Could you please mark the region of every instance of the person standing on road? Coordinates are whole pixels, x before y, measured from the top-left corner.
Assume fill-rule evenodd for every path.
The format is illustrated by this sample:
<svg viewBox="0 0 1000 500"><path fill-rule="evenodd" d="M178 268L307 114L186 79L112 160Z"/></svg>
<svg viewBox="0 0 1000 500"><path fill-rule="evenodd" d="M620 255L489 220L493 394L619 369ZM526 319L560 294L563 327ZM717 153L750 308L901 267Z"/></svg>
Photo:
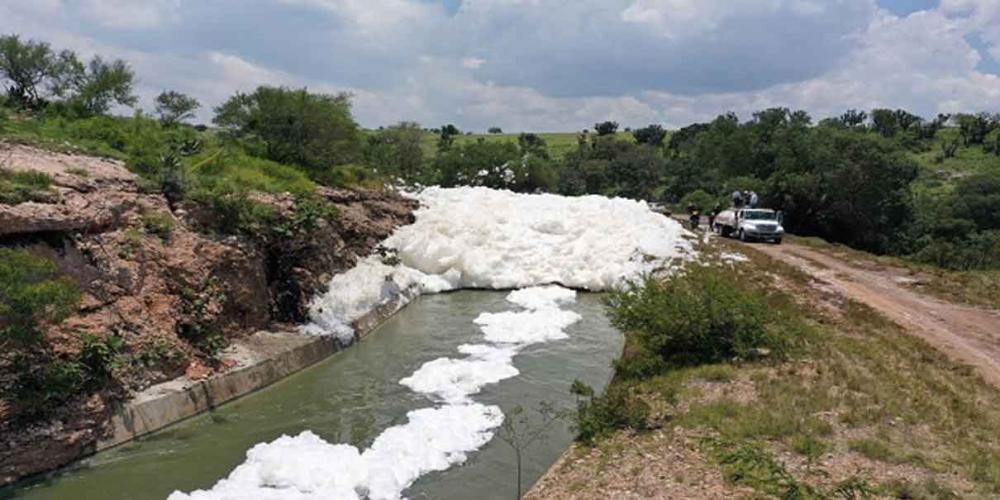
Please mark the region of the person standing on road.
<svg viewBox="0 0 1000 500"><path fill-rule="evenodd" d="M758 204L759 200L757 193L754 191L750 191L749 194L749 198L748 200L750 208L756 208Z"/></svg>
<svg viewBox="0 0 1000 500"><path fill-rule="evenodd" d="M718 203L709 211L708 218L708 229L710 232L715 230L715 220L722 207L720 203Z"/></svg>
<svg viewBox="0 0 1000 500"><path fill-rule="evenodd" d="M743 204L743 195L738 189L731 194L732 203L735 208L742 208Z"/></svg>

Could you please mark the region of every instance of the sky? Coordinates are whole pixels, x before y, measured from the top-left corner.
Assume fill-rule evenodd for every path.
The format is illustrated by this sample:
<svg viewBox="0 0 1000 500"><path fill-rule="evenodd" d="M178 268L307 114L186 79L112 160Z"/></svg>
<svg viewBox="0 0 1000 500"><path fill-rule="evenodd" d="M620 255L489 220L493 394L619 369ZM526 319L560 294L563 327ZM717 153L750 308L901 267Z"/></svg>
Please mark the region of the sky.
<svg viewBox="0 0 1000 500"><path fill-rule="evenodd" d="M657 122L675 128L732 111L747 119L756 110L778 106L807 110L817 120L851 108L902 107L927 117L943 112L980 111L1000 112L1000 0L0 0L0 32L47 41L57 48L71 48L84 55L100 54L128 60L138 75L139 106L151 111L153 98L165 88L191 94L203 103L197 119L210 122L213 108L235 92L266 84L306 88L323 93L351 92L355 116L364 127L375 127L408 120L432 127L451 122L466 130L482 131L494 125L508 131L576 131L607 119L635 127Z"/></svg>

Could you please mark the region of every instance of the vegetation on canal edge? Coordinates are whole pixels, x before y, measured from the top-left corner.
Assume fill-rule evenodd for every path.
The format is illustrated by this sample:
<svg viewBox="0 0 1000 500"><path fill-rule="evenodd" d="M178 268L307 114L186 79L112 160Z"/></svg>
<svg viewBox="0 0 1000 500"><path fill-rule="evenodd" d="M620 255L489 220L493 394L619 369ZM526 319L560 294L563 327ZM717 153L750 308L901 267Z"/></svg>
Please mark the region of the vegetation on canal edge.
<svg viewBox="0 0 1000 500"><path fill-rule="evenodd" d="M875 494L911 498L945 498L1000 495L1000 394L963 365L956 364L921 340L915 339L865 305L826 295L809 286L807 275L752 250L743 249L750 261L736 265L716 259L710 268L692 266L666 283L652 282L612 296L609 311L615 323L626 331L626 349L613 382L604 396L593 396L579 386L578 438L599 450L621 432L634 433L637 441L664 434L694 438L703 456L734 486L751 488L760 494L784 498L857 498ZM750 339L744 348L735 349L741 338ZM718 315L714 303L732 313ZM665 346L689 353L681 357ZM763 331L775 332L773 337L758 335ZM678 317L677 306L689 312ZM628 449L613 452L628 456Z"/></svg>

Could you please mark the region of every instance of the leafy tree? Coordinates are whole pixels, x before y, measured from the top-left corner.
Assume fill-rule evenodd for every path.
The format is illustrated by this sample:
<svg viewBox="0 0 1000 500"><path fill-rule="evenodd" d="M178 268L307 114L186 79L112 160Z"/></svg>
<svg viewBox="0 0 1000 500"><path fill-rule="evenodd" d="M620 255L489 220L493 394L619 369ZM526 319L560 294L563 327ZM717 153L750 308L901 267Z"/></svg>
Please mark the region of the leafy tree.
<svg viewBox="0 0 1000 500"><path fill-rule="evenodd" d="M907 111L902 109L897 109L894 113L896 118L896 122L901 130L905 132L910 130L911 127L918 126L923 120L922 118Z"/></svg>
<svg viewBox="0 0 1000 500"><path fill-rule="evenodd" d="M522 154L535 156L539 158L548 159L550 158L547 148L546 141L539 135L532 133L522 133L518 138L518 146Z"/></svg>
<svg viewBox="0 0 1000 500"><path fill-rule="evenodd" d="M513 187L523 179L525 173L521 154L517 146L509 142L498 142L481 140L457 145L439 153L433 164L434 169L438 176L436 180L443 188L463 185L480 186L501 189Z"/></svg>
<svg viewBox="0 0 1000 500"><path fill-rule="evenodd" d="M874 130L884 137L893 137L899 129L898 117L894 111L887 109L875 109L871 111L871 116Z"/></svg>
<svg viewBox="0 0 1000 500"><path fill-rule="evenodd" d="M908 201L910 183L917 178L918 170L912 159L889 143L878 138L845 131L827 130L813 136L809 148L809 170L777 172L769 181L771 188L768 197L779 205L775 208L785 208L787 222L795 231L820 235L855 247L877 252L888 252L897 246L901 228L905 228L913 215Z"/></svg>
<svg viewBox="0 0 1000 500"><path fill-rule="evenodd" d="M457 127L452 124L441 126L437 147L439 151L445 151L450 149L454 142L454 137L461 135L461 131Z"/></svg>
<svg viewBox="0 0 1000 500"><path fill-rule="evenodd" d="M614 188L614 194L630 198L651 200L655 190L665 172L665 162L654 148L647 146L634 146L631 150L611 160L608 166L608 177Z"/></svg>
<svg viewBox="0 0 1000 500"><path fill-rule="evenodd" d="M994 173L983 173L963 178L955 188L953 206L956 217L972 221L979 230L1000 230L1000 174Z"/></svg>
<svg viewBox="0 0 1000 500"><path fill-rule="evenodd" d="M699 123L687 126L680 129L671 135L668 145L668 150L673 153L677 154L684 148L692 144L698 135L708 130L710 126L709 124Z"/></svg>
<svg viewBox="0 0 1000 500"><path fill-rule="evenodd" d="M915 128L916 128L918 138L924 140L931 140L935 138L938 131L950 120L950 115L946 114L939 114L937 118L928 122L918 123Z"/></svg>
<svg viewBox="0 0 1000 500"><path fill-rule="evenodd" d="M594 128L596 132L599 136L614 135L617 131L619 127L619 123L612 121L607 121L595 124Z"/></svg>
<svg viewBox="0 0 1000 500"><path fill-rule="evenodd" d="M166 125L170 125L181 123L194 117L194 111L201 107L197 99L175 91L170 91L164 91L158 95L155 101L155 110L162 123Z"/></svg>
<svg viewBox="0 0 1000 500"><path fill-rule="evenodd" d="M989 134L993 130L1000 127L1000 116L983 112L976 114L959 114L955 115L955 119L959 127L959 132L963 140L964 145L982 145Z"/></svg>
<svg viewBox="0 0 1000 500"><path fill-rule="evenodd" d="M57 72L54 77L52 86L54 95L64 99L59 108L77 117L83 118L106 114L114 105L133 106L137 103L137 97L133 94L135 79L135 74L126 62L122 60L105 61L102 57L96 56L86 64L81 63L71 51L60 54Z"/></svg>
<svg viewBox="0 0 1000 500"><path fill-rule="evenodd" d="M666 130L660 124L651 124L651 125L632 131L632 133L637 143L641 144L645 144L657 147L662 146L667 134Z"/></svg>
<svg viewBox="0 0 1000 500"><path fill-rule="evenodd" d="M488 129L488 133L493 134L503 134L503 130L499 127L492 127Z"/></svg>
<svg viewBox="0 0 1000 500"><path fill-rule="evenodd" d="M396 176L408 180L414 180L421 172L424 161L421 143L424 132L418 124L411 122L403 122L384 129L368 138L364 151L365 163L381 174Z"/></svg>
<svg viewBox="0 0 1000 500"><path fill-rule="evenodd" d="M868 116L865 111L851 109L843 113L839 118L840 123L847 127L852 128L862 127L866 123Z"/></svg>
<svg viewBox="0 0 1000 500"><path fill-rule="evenodd" d="M349 94L332 95L311 93L304 89L262 86L250 94L238 93L215 109L214 123L227 130L232 137L243 141L272 161L301 165L316 177L336 166L352 163L360 158L359 129L351 114Z"/></svg>
<svg viewBox="0 0 1000 500"><path fill-rule="evenodd" d="M18 35L0 36L0 76L9 82L7 93L10 105L17 107L29 109L38 109L45 104L44 93L47 89L41 87L53 77L57 69L57 58L48 43L31 40L22 41Z"/></svg>

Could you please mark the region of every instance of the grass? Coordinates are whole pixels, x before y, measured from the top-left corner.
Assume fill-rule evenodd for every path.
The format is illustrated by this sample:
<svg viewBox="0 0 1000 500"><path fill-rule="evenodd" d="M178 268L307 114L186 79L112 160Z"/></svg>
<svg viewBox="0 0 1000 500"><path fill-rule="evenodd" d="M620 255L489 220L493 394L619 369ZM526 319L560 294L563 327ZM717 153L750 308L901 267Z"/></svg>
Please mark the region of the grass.
<svg viewBox="0 0 1000 500"><path fill-rule="evenodd" d="M938 161L943 143L960 139L958 130L954 128L945 128L940 131L928 151L915 153L913 156L921 167L924 181L931 181L935 179L946 180L971 174L1000 170L1000 157L985 151L981 146L959 147L954 157Z"/></svg>
<svg viewBox="0 0 1000 500"><path fill-rule="evenodd" d="M143 212L141 217L143 227L146 233L157 236L163 240L168 241L174 228L175 223L172 217L166 213L149 210Z"/></svg>
<svg viewBox="0 0 1000 500"><path fill-rule="evenodd" d="M14 205L30 201L43 202L52 200L55 194L50 190L52 179L45 173L16 171L0 168L0 204Z"/></svg>
<svg viewBox="0 0 1000 500"><path fill-rule="evenodd" d="M626 384L638 399L661 401L650 417L706 438L701 448L732 484L751 487L766 496L827 497L858 498L864 492L915 492L930 497L951 498L955 477L973 485L964 495L1000 495L1000 392L983 382L971 369L953 362L921 340L911 336L867 306L849 301L836 313L818 306L823 297L811 292L801 272L751 249L740 249L751 261L738 267L737 279L758 284L772 314L789 316L804 324L802 347L787 360L713 364L677 368L646 379L624 380L617 376L612 385ZM841 455L852 452L883 467L911 467L923 471L927 478L892 484L884 476L859 477L856 470L833 469L825 459L828 454ZM709 379L731 389L701 393L697 382ZM775 457L787 451L799 458L784 464ZM739 396L740 386L751 385L753 391Z"/></svg>
<svg viewBox="0 0 1000 500"><path fill-rule="evenodd" d="M898 459L889 444L881 440L873 438L864 438L866 439L853 440L848 443L850 450L873 460L885 462L896 462Z"/></svg>
<svg viewBox="0 0 1000 500"><path fill-rule="evenodd" d="M191 160L186 172L192 182L197 188L207 190L222 190L235 189L245 191L256 191L275 194L288 193L295 195L306 195L315 192L316 186L303 171L298 168L251 156L235 148L211 148Z"/></svg>
<svg viewBox="0 0 1000 500"><path fill-rule="evenodd" d="M560 160L577 148L580 132L570 132L568 133L537 133L546 143L548 152L554 160ZM487 141L506 142L517 143L520 133L515 134L476 134L455 136L455 144L461 144L474 142L480 139ZM425 156L432 158L436 156L438 135L429 132L424 135L422 146ZM633 142L634 138L630 132L620 132L615 136L619 139Z"/></svg>

